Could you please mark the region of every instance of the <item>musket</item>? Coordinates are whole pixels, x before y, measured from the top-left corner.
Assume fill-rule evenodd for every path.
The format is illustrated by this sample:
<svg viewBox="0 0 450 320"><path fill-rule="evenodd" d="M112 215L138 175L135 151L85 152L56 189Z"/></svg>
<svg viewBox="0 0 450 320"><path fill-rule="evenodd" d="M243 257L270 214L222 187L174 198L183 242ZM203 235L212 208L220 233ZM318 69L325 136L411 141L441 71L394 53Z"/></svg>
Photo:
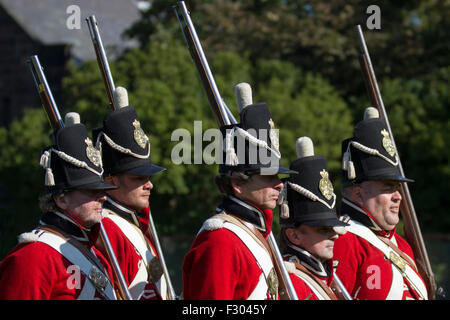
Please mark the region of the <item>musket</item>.
<svg viewBox="0 0 450 320"><path fill-rule="evenodd" d="M52 128L54 132L64 127L64 122L61 117L58 108L56 104L39 60L38 55L33 55L27 62L30 69L44 109ZM119 292L124 299L131 300L131 296L117 260L103 225L100 220L100 239L106 250L117 282Z"/></svg>
<svg viewBox="0 0 450 320"><path fill-rule="evenodd" d="M107 94L110 104L112 110L116 110L117 108L115 100L113 95L115 87L113 79L109 66L107 58L100 35L97 22L95 15L90 15L86 20L96 55L97 60L102 76L105 86Z"/></svg>
<svg viewBox="0 0 450 320"><path fill-rule="evenodd" d="M343 284L335 272L333 270L333 280L336 284L340 292L345 299L346 300L353 300L351 296L344 285Z"/></svg>
<svg viewBox="0 0 450 320"><path fill-rule="evenodd" d="M114 98L114 94L115 86L105 51L103 45L95 15L91 15L86 19L97 59L98 64L103 78L110 105L112 110L117 110L119 107ZM177 299L170 277L165 261L163 253L156 230L152 217L151 211L149 211L149 230L150 236L154 241L155 246L159 260L160 261L167 284L169 299L173 300Z"/></svg>
<svg viewBox="0 0 450 320"><path fill-rule="evenodd" d="M191 55L194 62L210 104L211 109L216 120L217 125L220 127L224 125L236 124L237 122L223 100L219 92L202 47L184 1L180 1L173 7ZM274 257L274 266L278 277L281 281L279 292L281 299L298 300L297 295L285 266L279 249L272 232L270 232L267 241ZM178 12L178 7L181 11L181 14L184 19L185 25L184 27Z"/></svg>
<svg viewBox="0 0 450 320"><path fill-rule="evenodd" d="M414 253L419 273L425 281L428 289L431 300L435 298L436 286L434 276L420 228L408 186L406 182L401 182L401 193L403 200L400 205L400 211L403 217L405 237L412 248ZM359 59L367 91L372 105L377 108L386 125L393 144L396 150L397 149L381 94L378 85L375 74L364 37L361 26L357 24L356 28L360 44L360 54ZM399 168L401 176L405 176L401 162L399 157Z"/></svg>

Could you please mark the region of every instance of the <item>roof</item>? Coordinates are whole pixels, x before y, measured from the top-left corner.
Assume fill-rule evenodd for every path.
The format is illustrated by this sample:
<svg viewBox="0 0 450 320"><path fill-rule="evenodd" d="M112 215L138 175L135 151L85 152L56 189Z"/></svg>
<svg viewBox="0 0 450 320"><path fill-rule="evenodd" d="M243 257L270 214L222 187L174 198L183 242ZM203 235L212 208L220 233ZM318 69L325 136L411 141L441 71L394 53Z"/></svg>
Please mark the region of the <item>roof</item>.
<svg viewBox="0 0 450 320"><path fill-rule="evenodd" d="M75 58L83 61L95 59L95 54L91 40L88 27L85 19L91 15L95 15L104 47L109 57L113 59L113 53L119 53L128 47L134 47L138 45L137 41L123 38L122 33L133 23L141 17L137 5L138 1L129 0L7 0L0 0L0 4L6 11L23 29L33 39L46 45L65 44L72 44L71 55ZM72 29L68 27L68 22L75 22L76 12L70 9L72 5L78 6L80 19L79 28Z"/></svg>

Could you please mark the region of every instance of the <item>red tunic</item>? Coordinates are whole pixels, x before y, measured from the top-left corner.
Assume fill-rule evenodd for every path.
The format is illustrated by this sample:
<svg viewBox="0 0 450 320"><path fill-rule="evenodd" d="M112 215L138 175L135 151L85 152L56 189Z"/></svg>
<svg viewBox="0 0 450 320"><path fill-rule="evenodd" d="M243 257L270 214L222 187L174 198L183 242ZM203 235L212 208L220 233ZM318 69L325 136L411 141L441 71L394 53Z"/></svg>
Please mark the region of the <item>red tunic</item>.
<svg viewBox="0 0 450 320"><path fill-rule="evenodd" d="M141 257L135 249L134 246L127 238L121 230L112 220L106 217L101 220L110 241L124 277L128 286L132 283L136 276L143 261ZM161 300L161 297L155 285L149 281L144 289L144 293L140 298L140 300ZM149 239L146 236L147 240L151 246ZM152 246L152 250L155 251Z"/></svg>
<svg viewBox="0 0 450 320"><path fill-rule="evenodd" d="M145 268L145 264L139 252L117 224L107 216L102 219L102 221L110 241L115 251L116 256L122 271L127 279L127 285L130 286L134 280L142 282L142 270L139 277L137 277L140 269ZM150 208L148 207L138 215L133 210L129 209L109 198L104 204L104 208L110 211L111 213L121 217L123 222L130 224L131 229L135 227L140 230L152 252L152 255L158 258L154 245L148 235L149 225L149 220ZM162 300L158 287L150 279L143 290L139 300ZM148 277L146 269L144 275Z"/></svg>
<svg viewBox="0 0 450 320"><path fill-rule="evenodd" d="M314 292L304 279L302 279L299 275L295 274L292 270L288 270L293 286L296 292L297 296L299 300L321 300ZM330 287L333 280L333 276L331 272L326 274L320 275L316 272L312 271L315 268L311 266L308 275L312 277L318 281L322 281L324 285ZM291 254L288 254L283 257L285 261L291 262L291 268L297 268L293 263L301 264L298 257L292 255L292 251ZM327 266L332 270L332 260L326 262ZM325 263L317 262L318 263L325 267ZM318 284L314 284L313 287L319 286ZM323 288L320 292L324 292ZM325 268L321 271L324 272ZM300 270L296 270L297 273ZM302 253L297 253L300 255ZM331 292L333 290L330 288Z"/></svg>
<svg viewBox="0 0 450 320"><path fill-rule="evenodd" d="M310 288L304 281L294 274L290 273L289 275L290 277L298 298L300 300L319 300L318 298Z"/></svg>
<svg viewBox="0 0 450 320"><path fill-rule="evenodd" d="M248 298L258 284L262 271L253 255L239 237L229 230L224 228L220 228L212 231L204 230L198 234L184 260L182 269L183 273L183 298L189 300L202 300L206 299L217 300L244 300ZM265 235L266 237L269 233L272 219L272 211L267 209L264 213L266 221L271 221L266 225L270 227Z"/></svg>
<svg viewBox="0 0 450 320"><path fill-rule="evenodd" d="M77 299L84 285L86 278L82 272L79 273L80 277L79 285L73 280L76 279L76 271L69 267L73 264L58 252L45 243L39 242L20 243L9 253L0 264L0 299L23 300L72 300ZM105 257L95 248L86 243L84 243L88 248L92 248L95 254L107 271L109 277L112 279L112 270ZM104 299L101 295L95 292L95 299Z"/></svg>
<svg viewBox="0 0 450 320"><path fill-rule="evenodd" d="M347 231L346 235L342 235L335 241L334 248L334 259L339 261L336 272L344 285L354 299L365 300L383 300L387 298L393 279L393 274L391 268L391 262L386 260L382 252L373 246L364 239ZM404 239L394 232L390 234L397 240L398 248L414 260L414 256L411 247ZM418 299L417 294L412 290L407 281L403 281L402 287L396 289L403 291L402 299Z"/></svg>

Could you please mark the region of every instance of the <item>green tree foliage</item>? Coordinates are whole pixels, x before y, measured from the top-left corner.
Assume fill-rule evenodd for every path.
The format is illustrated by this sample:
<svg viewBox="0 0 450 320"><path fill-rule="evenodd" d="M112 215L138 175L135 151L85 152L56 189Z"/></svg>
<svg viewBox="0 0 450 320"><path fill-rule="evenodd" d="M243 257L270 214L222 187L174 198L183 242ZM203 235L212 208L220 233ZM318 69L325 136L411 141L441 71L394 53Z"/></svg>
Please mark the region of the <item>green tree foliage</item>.
<svg viewBox="0 0 450 320"><path fill-rule="evenodd" d="M415 205L419 221L425 226L425 230L445 230L450 224L450 219L444 210L450 205L450 201L446 194L446 190L450 190L450 170L449 166L450 154L450 96L448 90L448 83L450 83L450 67L446 67L419 78L410 80L390 79L383 82L382 89L385 97L384 101L390 117L392 129L396 139L405 173L409 177L417 181L409 185Z"/></svg>
<svg viewBox="0 0 450 320"><path fill-rule="evenodd" d="M358 58L358 43L354 26L361 24L365 32L367 42L378 68L378 77L408 77L426 73L432 67L443 67L449 64L448 50L450 43L448 20L450 6L447 0L419 1L398 1L382 2L351 0L296 0L292 1L280 0L265 1L261 0L212 0L208 1L190 0L186 3L204 47L210 52L229 50L241 53L248 53L253 64L260 58L286 60L303 69L321 74L333 84L347 99L349 94L358 94L364 90L360 77ZM145 45L156 31L159 24L168 29L177 23L172 7L163 0L154 0L150 9L142 14L142 19L131 28L127 34L138 39ZM368 5L377 4L381 11L381 30L368 31L365 26L370 14L366 12Z"/></svg>
<svg viewBox="0 0 450 320"><path fill-rule="evenodd" d="M0 216L0 255L2 256L16 244L16 238L18 234L28 231L36 225L40 215L37 198L43 189L44 179L43 171L39 166L40 157L44 148L50 144L49 136L50 132L44 113L41 109L27 109L23 118L12 123L8 130L0 127L0 171L2 195L1 203L5 205L1 207Z"/></svg>

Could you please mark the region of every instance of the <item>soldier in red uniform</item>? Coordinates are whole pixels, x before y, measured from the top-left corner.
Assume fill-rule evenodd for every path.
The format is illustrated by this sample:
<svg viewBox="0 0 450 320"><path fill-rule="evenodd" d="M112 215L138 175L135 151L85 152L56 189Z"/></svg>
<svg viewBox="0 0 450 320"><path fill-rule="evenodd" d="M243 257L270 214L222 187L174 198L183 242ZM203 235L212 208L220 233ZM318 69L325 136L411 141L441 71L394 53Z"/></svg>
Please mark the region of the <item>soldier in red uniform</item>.
<svg viewBox="0 0 450 320"><path fill-rule="evenodd" d="M93 299L116 299L112 280L112 269L105 256L94 247L99 231L99 223L101 219L102 204L105 200L105 190L117 188L104 183L102 179L103 172L100 152L95 148L88 136L86 128L81 124L75 124L58 130L54 134L54 144L45 150L41 158L41 164L46 170L46 194L40 199L43 212L37 228L32 231L19 235L19 243L4 259L0 264L0 299L16 299L23 300L33 299L42 300L65 299L69 300L76 299L88 300Z"/></svg>
<svg viewBox="0 0 450 320"><path fill-rule="evenodd" d="M333 250L334 242L340 234L344 234L346 224L338 220L335 209L336 197L328 172L325 158L319 155L315 155L312 141L307 136L297 139L297 149L298 159L291 163L290 169L297 171L300 174L292 174L285 182L285 186L279 200L280 204L281 243L286 266L299 300L333 300L344 299L340 288L336 285L333 267Z"/></svg>
<svg viewBox="0 0 450 320"><path fill-rule="evenodd" d="M381 300L427 299L428 295L426 287L415 266L414 255L410 246L396 231L396 226L399 221L399 210L402 199L400 192L400 182L413 182L400 175L398 167L398 156L385 125L378 115L378 111L372 107L366 110L365 119L356 125L353 137L343 141L343 183L344 187L341 211L342 219L349 224L346 234L335 241L334 256L338 263L336 272L354 299Z"/></svg>
<svg viewBox="0 0 450 320"><path fill-rule="evenodd" d="M197 299L229 300L264 299L278 299L277 278L266 239L271 230L273 213L282 183L278 177L278 173L291 173L294 172L280 167L279 162L278 139L273 133L273 125L267 103L249 104L241 112L241 124L225 126L220 129L226 141L224 155L225 163L219 165L219 175L216 179L216 183L224 197L212 217L205 221L184 260L182 268L183 274L183 298L192 300ZM270 161L262 162L261 154L269 154Z"/></svg>
<svg viewBox="0 0 450 320"><path fill-rule="evenodd" d="M127 269L126 273L130 280L129 289L133 299L154 300L168 299L168 286L162 270L161 264L149 231L149 198L153 185L149 179L149 177L166 169L152 163L150 155L150 141L142 129L135 108L129 105L126 90L120 87L115 90L116 101L120 108L109 113L105 118L101 128L94 130L94 136L97 143L101 148L105 171L104 176L106 182L119 188L108 191L106 200L104 204L103 223L111 242L116 249L124 239L135 249L130 251L122 250L116 252L116 256L121 267ZM115 232L118 228L120 232Z"/></svg>

